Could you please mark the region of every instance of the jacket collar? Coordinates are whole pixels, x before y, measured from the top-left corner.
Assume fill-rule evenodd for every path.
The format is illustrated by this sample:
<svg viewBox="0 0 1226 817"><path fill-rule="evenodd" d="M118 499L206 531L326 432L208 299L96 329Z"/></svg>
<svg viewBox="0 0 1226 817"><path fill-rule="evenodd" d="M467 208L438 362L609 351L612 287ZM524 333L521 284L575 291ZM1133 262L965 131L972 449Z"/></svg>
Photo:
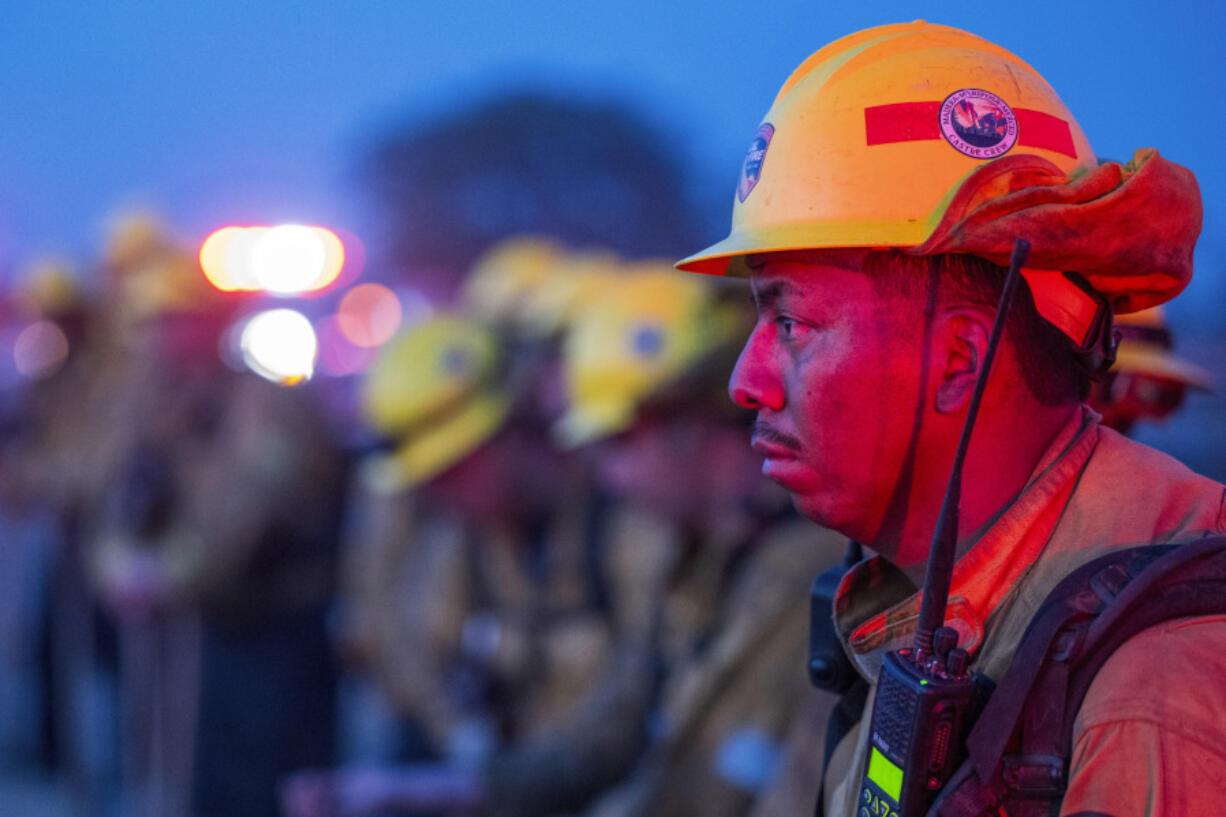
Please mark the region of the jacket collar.
<svg viewBox="0 0 1226 817"><path fill-rule="evenodd" d="M1099 439L1098 415L1085 406L1063 428L1040 459L1030 479L1014 501L1005 507L954 567L945 622L960 632L959 644L973 654L984 644L985 623L1044 549ZM845 575L836 593L834 608L835 625L861 672L874 679L884 652L909 645L915 634L921 596L912 582L895 566L878 555L858 564Z"/></svg>

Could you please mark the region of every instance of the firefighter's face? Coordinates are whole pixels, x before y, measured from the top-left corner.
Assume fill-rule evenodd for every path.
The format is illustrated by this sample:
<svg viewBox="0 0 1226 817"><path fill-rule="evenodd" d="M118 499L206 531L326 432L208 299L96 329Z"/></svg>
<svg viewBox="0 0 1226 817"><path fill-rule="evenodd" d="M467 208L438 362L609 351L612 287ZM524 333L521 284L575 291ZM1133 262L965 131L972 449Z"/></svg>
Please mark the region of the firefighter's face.
<svg viewBox="0 0 1226 817"><path fill-rule="evenodd" d="M530 518L553 511L559 499L558 486L569 478L568 458L555 450L542 435L513 422L474 451L424 485L422 491L428 502L448 507L482 524L491 524L511 518Z"/></svg>
<svg viewBox="0 0 1226 817"><path fill-rule="evenodd" d="M765 458L762 471L789 491L799 511L823 525L870 544L875 542L902 475L907 471L906 456L915 441L919 425L916 409L921 384L922 327L889 318L890 298L877 292L861 269L862 252L841 252L763 256L764 264L751 258L753 292L758 311L758 321L740 356L729 385L733 401L758 413L753 436L753 449Z"/></svg>
<svg viewBox="0 0 1226 817"><path fill-rule="evenodd" d="M695 521L720 508L740 508L748 497L761 487L761 478L754 471L751 453L745 447L745 425L705 416L695 407L685 412L674 406L665 411L641 413L632 428L595 446L592 451L598 480L612 495L676 521Z"/></svg>

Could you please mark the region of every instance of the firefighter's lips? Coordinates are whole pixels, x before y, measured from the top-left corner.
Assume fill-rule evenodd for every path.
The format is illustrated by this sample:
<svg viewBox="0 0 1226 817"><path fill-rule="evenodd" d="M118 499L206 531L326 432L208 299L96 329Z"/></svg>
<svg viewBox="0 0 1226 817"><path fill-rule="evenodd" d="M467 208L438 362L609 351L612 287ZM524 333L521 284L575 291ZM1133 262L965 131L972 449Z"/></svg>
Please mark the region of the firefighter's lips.
<svg viewBox="0 0 1226 817"><path fill-rule="evenodd" d="M798 450L790 446L767 440L755 435L750 446L754 452L764 457L761 473L765 476L781 484L786 488L791 480L801 476L797 471L802 465L798 459Z"/></svg>
<svg viewBox="0 0 1226 817"><path fill-rule="evenodd" d="M751 437L751 449L764 458L761 473L790 491L802 489L810 480L811 475L810 470L804 458L804 446L799 438L775 427L766 419L759 417L754 424Z"/></svg>

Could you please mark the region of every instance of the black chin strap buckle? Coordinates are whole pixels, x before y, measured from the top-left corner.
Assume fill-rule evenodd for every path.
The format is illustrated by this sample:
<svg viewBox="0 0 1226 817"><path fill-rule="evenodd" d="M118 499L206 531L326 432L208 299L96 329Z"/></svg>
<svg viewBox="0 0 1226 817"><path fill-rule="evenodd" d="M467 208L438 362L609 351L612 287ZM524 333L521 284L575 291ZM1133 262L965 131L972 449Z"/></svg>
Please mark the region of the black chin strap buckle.
<svg viewBox="0 0 1226 817"><path fill-rule="evenodd" d="M1074 354L1079 365L1093 381L1101 381L1115 362L1121 334L1114 327L1111 307L1104 296L1092 288L1085 278L1074 272L1065 272L1064 276L1086 294L1093 299L1096 305L1096 312L1080 345L1074 345Z"/></svg>

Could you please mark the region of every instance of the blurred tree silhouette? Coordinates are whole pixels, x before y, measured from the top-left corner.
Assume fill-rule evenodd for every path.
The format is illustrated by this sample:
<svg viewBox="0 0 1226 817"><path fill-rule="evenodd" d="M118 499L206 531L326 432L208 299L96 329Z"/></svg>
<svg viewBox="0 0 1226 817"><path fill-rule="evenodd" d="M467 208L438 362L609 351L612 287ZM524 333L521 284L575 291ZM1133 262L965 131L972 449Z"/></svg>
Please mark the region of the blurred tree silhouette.
<svg viewBox="0 0 1226 817"><path fill-rule="evenodd" d="M632 111L612 103L582 103L537 93L521 93L486 101L415 126L396 130L376 145L368 168L377 198L391 222L389 261L402 269L434 272L456 280L485 249L510 234L529 233L552 235L575 247L604 246L631 257L676 256L699 245L698 219L686 197L683 176L672 145Z"/></svg>

